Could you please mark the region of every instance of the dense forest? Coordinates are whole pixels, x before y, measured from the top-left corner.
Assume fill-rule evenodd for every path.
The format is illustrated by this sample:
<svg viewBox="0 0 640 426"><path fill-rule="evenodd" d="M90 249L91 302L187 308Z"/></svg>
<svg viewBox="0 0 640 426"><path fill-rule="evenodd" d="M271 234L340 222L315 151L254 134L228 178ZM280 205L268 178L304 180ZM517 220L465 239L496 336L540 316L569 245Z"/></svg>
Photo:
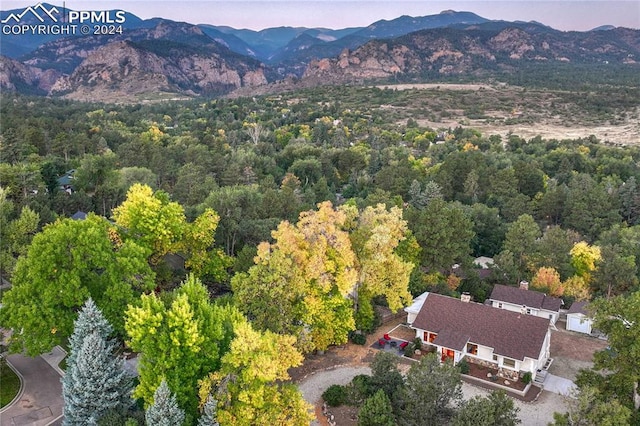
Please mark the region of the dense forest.
<svg viewBox="0 0 640 426"><path fill-rule="evenodd" d="M484 135L470 127L430 128L420 123L462 110L468 118L483 118L489 110L513 111L514 99L491 96L482 91L401 90L346 86L309 89L291 93L240 99L209 99L129 105L78 103L63 100L3 95L0 106L0 274L16 286L4 295L1 319L7 325L41 329L14 342L34 354L66 341L86 296L92 296L119 337L125 337L135 351L160 354L176 335L149 342L147 317L157 316L169 322L189 306L208 320L197 325L200 345L208 340L221 342L206 366L192 354L167 354L162 363L166 375L153 371L159 360L146 358L136 395L150 404L163 376L192 421L215 386L235 386L229 395L240 395L257 384L227 381L240 368L260 368L232 342L239 336L250 353L265 351L282 363L282 347L294 347L303 354L345 341L354 330L372 331L377 323L375 304L396 310L425 290L451 295L469 292L476 301L484 301L495 283L515 285L523 279L539 290L564 298L567 305L578 299L616 300L638 294L640 266L640 146L608 145L591 136L563 140ZM638 88L610 87L580 92L524 90L516 105L531 103L531 115L511 115L506 120L533 120L536 110L554 108L568 121L617 123L633 111ZM43 318L34 319L16 307L53 282L70 293L55 302L42 292ZM583 379L632 408L634 375L627 375L614 387L590 376ZM232 424L248 412L238 402L220 401L220 424ZM170 374L174 362L182 357L193 364L185 383L178 384L182 369ZM472 259L483 256L495 258L490 275L480 275ZM286 413L304 424L304 407L290 402ZM262 384L286 378L286 369L260 379ZM61 220L78 212L91 213L84 221ZM58 278L48 265L62 263L66 271ZM264 385L265 396L277 404L274 388ZM302 361L288 353L287 367ZM214 303L203 296L203 289L218 297ZM384 268L375 270L382 255ZM634 371L633 361L622 372Z"/></svg>

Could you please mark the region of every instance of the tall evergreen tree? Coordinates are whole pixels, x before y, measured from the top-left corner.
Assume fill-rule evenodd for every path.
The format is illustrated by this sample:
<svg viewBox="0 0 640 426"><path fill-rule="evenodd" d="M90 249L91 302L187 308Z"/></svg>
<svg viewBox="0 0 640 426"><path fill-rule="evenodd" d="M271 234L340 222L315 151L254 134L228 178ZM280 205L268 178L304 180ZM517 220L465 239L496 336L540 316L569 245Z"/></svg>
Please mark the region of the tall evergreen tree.
<svg viewBox="0 0 640 426"><path fill-rule="evenodd" d="M178 406L176 398L171 392L165 380L162 380L161 384L156 390L154 394L154 402L147 410L145 415L146 425L149 426L180 426L184 423L185 415L184 411Z"/></svg>
<svg viewBox="0 0 640 426"><path fill-rule="evenodd" d="M93 300L88 298L74 323L74 330L69 340L70 351L67 361L67 373L63 379L63 388L65 425L95 423L106 411L124 409L129 405L132 382L130 375L124 370L124 364L123 360L115 356L116 342L110 339L113 329Z"/></svg>
<svg viewBox="0 0 640 426"><path fill-rule="evenodd" d="M124 361L114 355L115 344L104 339L96 330L83 339L80 349L72 348L72 351L75 355L73 364L69 365L63 381L64 413L64 425L94 425L108 410L126 409L131 401L130 394L132 387L131 377L124 367Z"/></svg>
<svg viewBox="0 0 640 426"><path fill-rule="evenodd" d="M203 413L201 417L198 422L198 426L219 426L217 419L217 402L210 394L207 399L203 408Z"/></svg>
<svg viewBox="0 0 640 426"><path fill-rule="evenodd" d="M109 339L113 332L112 326L106 319L91 297L89 297L83 306L74 324L74 330L69 339L69 346L71 350L67 359L67 366L71 366L75 364L75 359L82 345L85 338L94 332L97 332L99 336L105 340Z"/></svg>

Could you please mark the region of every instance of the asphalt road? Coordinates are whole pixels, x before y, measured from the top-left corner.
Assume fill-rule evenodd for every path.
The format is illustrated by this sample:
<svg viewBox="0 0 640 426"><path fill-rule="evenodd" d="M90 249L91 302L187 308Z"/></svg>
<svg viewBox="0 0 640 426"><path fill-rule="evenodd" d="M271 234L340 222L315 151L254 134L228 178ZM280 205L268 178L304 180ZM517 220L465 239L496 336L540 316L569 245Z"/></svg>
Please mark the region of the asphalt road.
<svg viewBox="0 0 640 426"><path fill-rule="evenodd" d="M63 407L61 376L40 356L33 358L15 354L6 357L7 361L19 374L23 386L17 400L0 412L0 426L46 426L61 418Z"/></svg>

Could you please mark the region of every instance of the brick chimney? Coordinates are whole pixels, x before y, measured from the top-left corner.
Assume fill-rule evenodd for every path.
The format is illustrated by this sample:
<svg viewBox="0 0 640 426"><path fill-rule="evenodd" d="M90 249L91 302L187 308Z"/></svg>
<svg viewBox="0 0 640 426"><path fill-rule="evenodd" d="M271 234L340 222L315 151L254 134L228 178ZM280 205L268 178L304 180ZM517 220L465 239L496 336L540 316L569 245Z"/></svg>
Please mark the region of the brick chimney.
<svg viewBox="0 0 640 426"><path fill-rule="evenodd" d="M520 280L519 287L520 289L527 290L529 289L529 282L527 281L522 280L521 282Z"/></svg>
<svg viewBox="0 0 640 426"><path fill-rule="evenodd" d="M460 300L463 302L468 303L471 301L471 297L470 293L466 292L462 292Z"/></svg>

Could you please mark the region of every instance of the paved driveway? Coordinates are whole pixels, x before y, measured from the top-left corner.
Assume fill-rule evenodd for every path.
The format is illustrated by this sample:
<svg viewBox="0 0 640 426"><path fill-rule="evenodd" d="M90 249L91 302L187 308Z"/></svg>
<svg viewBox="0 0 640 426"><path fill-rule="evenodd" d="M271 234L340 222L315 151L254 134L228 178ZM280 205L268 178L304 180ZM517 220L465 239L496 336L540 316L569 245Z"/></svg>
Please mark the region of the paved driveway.
<svg viewBox="0 0 640 426"><path fill-rule="evenodd" d="M551 374L547 374L543 383L543 390L551 392L565 396L570 396L572 390L575 390L576 386L574 382L568 379L558 376Z"/></svg>
<svg viewBox="0 0 640 426"><path fill-rule="evenodd" d="M41 355L33 358L15 354L6 357L8 363L18 371L23 387L16 401L11 405L0 411L0 426L47 426L62 416L63 405L61 377Z"/></svg>

